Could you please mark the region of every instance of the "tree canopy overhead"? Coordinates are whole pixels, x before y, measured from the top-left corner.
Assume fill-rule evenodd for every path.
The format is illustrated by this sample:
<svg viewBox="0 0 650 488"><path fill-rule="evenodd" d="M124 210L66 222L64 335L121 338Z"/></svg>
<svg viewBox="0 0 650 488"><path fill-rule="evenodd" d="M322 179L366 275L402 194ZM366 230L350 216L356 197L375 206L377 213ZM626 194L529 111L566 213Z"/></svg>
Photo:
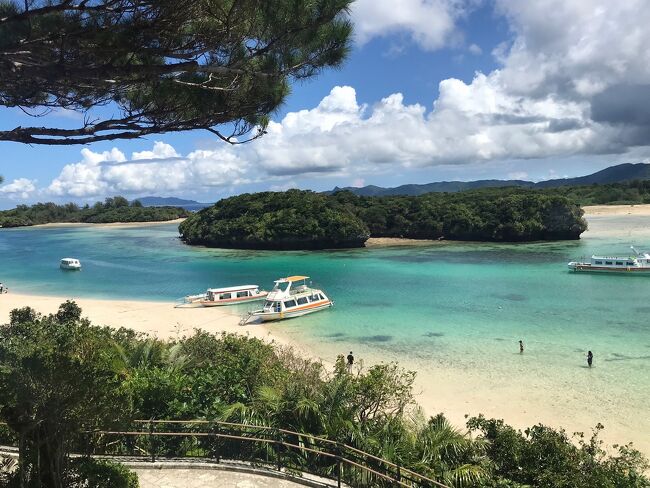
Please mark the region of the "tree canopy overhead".
<svg viewBox="0 0 650 488"><path fill-rule="evenodd" d="M53 109L69 109L85 113L84 123L76 129L49 127L20 127L0 131L0 140L37 144L77 144L105 140L137 138L147 134L204 129L233 144L241 136L257 137L263 133L268 115L280 105L288 93L290 81L312 77L326 68L339 66L348 52L352 29L348 16L349 0L0 0L0 104L38 115ZM110 103L119 107L115 115L97 118L90 110ZM225 135L218 127L228 123L229 129Z"/></svg>

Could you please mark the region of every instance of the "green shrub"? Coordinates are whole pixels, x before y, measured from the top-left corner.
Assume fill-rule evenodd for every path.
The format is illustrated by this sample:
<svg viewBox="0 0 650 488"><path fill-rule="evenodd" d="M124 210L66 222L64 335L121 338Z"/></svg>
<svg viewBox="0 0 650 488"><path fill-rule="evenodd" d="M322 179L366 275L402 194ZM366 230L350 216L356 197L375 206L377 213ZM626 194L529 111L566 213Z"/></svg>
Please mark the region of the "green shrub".
<svg viewBox="0 0 650 488"><path fill-rule="evenodd" d="M70 480L68 485L72 487L105 488L138 488L139 484L137 475L126 467L120 464L105 460L98 460L86 458L72 460L69 472Z"/></svg>

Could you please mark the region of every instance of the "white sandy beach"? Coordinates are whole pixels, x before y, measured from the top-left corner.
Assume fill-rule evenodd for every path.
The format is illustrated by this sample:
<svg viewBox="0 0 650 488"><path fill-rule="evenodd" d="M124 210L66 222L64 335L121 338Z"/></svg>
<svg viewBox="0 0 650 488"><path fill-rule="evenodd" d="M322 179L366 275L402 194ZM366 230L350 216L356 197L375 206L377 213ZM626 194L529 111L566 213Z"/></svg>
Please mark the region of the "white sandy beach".
<svg viewBox="0 0 650 488"><path fill-rule="evenodd" d="M640 205L605 205L587 206L583 207L586 218L597 216L622 216L626 215L643 216L650 216L650 204L642 204Z"/></svg>
<svg viewBox="0 0 650 488"><path fill-rule="evenodd" d="M173 338L190 335L196 327L213 333L227 332L232 333L241 333L267 340L278 339L272 337L263 324L250 324L244 327L239 325L240 316L227 307L197 308L174 308L174 302L114 300L91 299L72 296L38 296L12 293L11 289L9 293L0 295L0 323L8 323L11 309L29 306L43 314L55 313L62 302L69 299L73 300L83 309L83 316L87 317L96 325L115 327L127 327L162 339Z"/></svg>
<svg viewBox="0 0 650 488"><path fill-rule="evenodd" d="M97 228L106 227L118 228L141 227L145 227L169 224L179 224L185 220L185 218L180 218L178 219L163 221L139 222L126 222L104 223L53 223L39 224L28 227L31 228L53 228L76 227L93 227Z"/></svg>

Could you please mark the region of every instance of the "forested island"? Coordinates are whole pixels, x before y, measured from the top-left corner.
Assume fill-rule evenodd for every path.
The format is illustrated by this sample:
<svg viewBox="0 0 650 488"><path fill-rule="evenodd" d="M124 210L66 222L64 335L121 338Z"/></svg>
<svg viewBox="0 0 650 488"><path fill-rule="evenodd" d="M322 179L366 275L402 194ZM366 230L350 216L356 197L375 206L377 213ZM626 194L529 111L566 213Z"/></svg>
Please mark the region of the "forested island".
<svg viewBox="0 0 650 488"><path fill-rule="evenodd" d="M199 330L189 337L165 341L128 330L93 326L74 302L67 301L53 314L42 316L29 307L12 310L9 323L0 327L0 428L1 445L21 445L21 464L17 470L0 470L0 487L16 487L23 476L24 486L119 488L138 488L137 477L124 466L95 458L75 457L73 453L96 452L148 455L149 449L160 457L185 458L219 452L222 458L284 466L290 472L309 470L330 477L337 471L334 457L317 457L305 452L282 452L265 444L220 440L213 436L188 438L183 442L163 435L152 445L145 429L140 437L88 435L88 431L140 429L136 419L175 420L173 430L198 428L180 421L194 419L248 424L308 434L372 454L454 488L599 487L648 488L647 460L630 445L618 445L606 453L598 438L599 424L592 435L573 435L538 423L522 432L498 420L480 416L467 419L467 431L456 428L441 414L427 417L416 405L413 390L415 374L389 362L347 370L342 355L331 369L320 362L298 357L293 350L242 335L215 335ZM343 479L345 485L371 488L395 486L346 468ZM291 442L312 446L307 436Z"/></svg>
<svg viewBox="0 0 650 488"><path fill-rule="evenodd" d="M10 210L0 211L0 227L19 227L50 223L109 223L150 222L167 221L187 217L191 212L179 207L145 207L137 200L130 202L125 197L118 196L110 198L106 198L104 202L98 202L91 206L87 205L81 206L74 203L59 205L52 203L38 203L32 206L20 205Z"/></svg>
<svg viewBox="0 0 650 488"><path fill-rule="evenodd" d="M266 192L241 195L221 200L214 205L197 212L180 224L179 229L182 239L189 244L205 245L211 247L251 249L278 249L283 250L302 249L346 248L361 247L370 236L368 228L359 216L354 213L354 207L339 199L310 191L290 190L285 192Z"/></svg>
<svg viewBox="0 0 650 488"><path fill-rule="evenodd" d="M518 242L544 240L578 239L587 226L582 209L568 197L549 190L532 190L516 188L499 188L468 191L456 193L432 193L419 196L359 197L348 191L343 191L330 195L298 190L245 194L225 199L192 215L178 226L182 238L186 243L214 247L256 249L317 249L362 247L369 237L400 237L404 238Z"/></svg>

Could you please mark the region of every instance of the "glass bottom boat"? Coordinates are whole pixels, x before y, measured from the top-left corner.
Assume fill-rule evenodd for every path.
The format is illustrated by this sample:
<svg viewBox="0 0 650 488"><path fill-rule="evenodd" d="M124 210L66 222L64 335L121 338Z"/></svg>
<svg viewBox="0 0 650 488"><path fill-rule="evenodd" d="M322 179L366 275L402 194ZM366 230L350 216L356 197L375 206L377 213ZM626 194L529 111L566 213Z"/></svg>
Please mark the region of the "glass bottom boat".
<svg viewBox="0 0 650 488"><path fill-rule="evenodd" d="M224 306L260 300L264 299L268 295L268 291L260 290L258 285L243 285L231 287L208 289L206 293L195 295L189 295L183 298L181 303L176 307L191 306L202 306L207 307Z"/></svg>
<svg viewBox="0 0 650 488"><path fill-rule="evenodd" d="M576 272L600 272L611 273L634 274L650 274L650 254L637 252L633 247L630 248L635 252L635 256L622 257L610 256L600 256L592 255L589 261L573 261L568 263L569 270Z"/></svg>
<svg viewBox="0 0 650 488"><path fill-rule="evenodd" d="M262 309L252 312L250 317L255 317L265 321L272 321L288 319L312 313L332 307L333 303L322 290L308 287L305 281L310 278L306 276L291 276L274 281L275 285L271 292L267 295L265 304Z"/></svg>

